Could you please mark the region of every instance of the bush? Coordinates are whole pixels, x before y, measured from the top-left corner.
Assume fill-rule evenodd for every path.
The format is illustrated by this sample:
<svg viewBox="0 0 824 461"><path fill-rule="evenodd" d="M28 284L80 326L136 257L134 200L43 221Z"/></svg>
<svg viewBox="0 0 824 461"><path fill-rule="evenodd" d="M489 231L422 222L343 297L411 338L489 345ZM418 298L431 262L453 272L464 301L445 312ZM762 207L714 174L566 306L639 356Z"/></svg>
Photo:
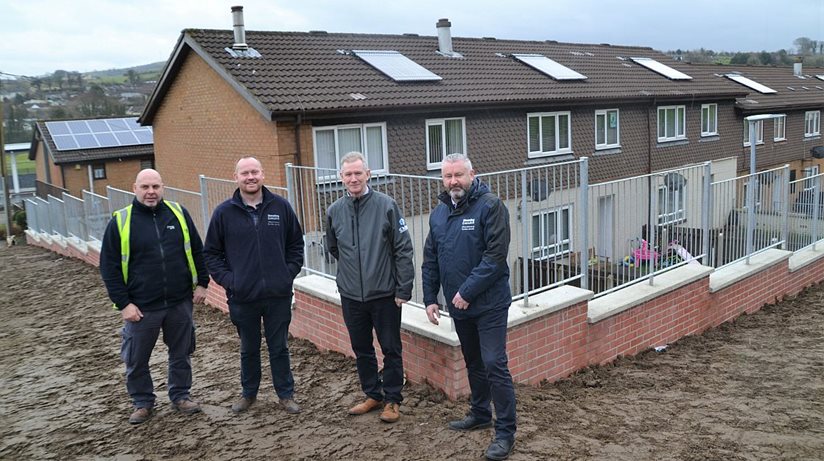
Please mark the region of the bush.
<svg viewBox="0 0 824 461"><path fill-rule="evenodd" d="M17 210L13 215L12 221L21 229L27 229L27 219L25 210Z"/></svg>

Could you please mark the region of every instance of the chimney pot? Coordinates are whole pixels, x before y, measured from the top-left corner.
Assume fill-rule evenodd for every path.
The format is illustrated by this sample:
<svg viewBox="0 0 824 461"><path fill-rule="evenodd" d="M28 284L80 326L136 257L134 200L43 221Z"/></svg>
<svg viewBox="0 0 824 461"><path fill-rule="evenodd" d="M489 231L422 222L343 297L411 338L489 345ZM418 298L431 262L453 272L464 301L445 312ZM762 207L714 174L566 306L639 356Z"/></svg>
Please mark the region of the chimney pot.
<svg viewBox="0 0 824 461"><path fill-rule="evenodd" d="M233 20L234 43L232 47L235 50L247 50L248 46L246 43L243 13L243 6L232 6L231 9Z"/></svg>
<svg viewBox="0 0 824 461"><path fill-rule="evenodd" d="M793 75L796 76L801 76L803 73L802 62L798 61L800 62L795 62L793 65Z"/></svg>
<svg viewBox="0 0 824 461"><path fill-rule="evenodd" d="M439 51L447 56L453 54L451 32L451 22L446 18L440 18L436 24L437 32L438 30Z"/></svg>

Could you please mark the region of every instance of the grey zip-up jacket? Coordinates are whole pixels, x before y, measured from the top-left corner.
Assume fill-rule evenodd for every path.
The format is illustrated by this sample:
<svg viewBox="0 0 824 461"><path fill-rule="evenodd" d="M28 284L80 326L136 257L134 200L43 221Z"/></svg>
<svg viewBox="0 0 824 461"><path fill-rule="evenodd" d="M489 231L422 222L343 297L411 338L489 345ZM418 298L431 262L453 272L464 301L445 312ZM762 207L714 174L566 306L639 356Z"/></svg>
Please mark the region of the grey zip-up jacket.
<svg viewBox="0 0 824 461"><path fill-rule="evenodd" d="M391 197L379 192L370 190L358 199L349 196L341 197L327 209L327 249L338 261L336 282L341 295L350 299L362 302L392 296L405 300L410 300L414 280L413 247L406 223L396 202Z"/></svg>

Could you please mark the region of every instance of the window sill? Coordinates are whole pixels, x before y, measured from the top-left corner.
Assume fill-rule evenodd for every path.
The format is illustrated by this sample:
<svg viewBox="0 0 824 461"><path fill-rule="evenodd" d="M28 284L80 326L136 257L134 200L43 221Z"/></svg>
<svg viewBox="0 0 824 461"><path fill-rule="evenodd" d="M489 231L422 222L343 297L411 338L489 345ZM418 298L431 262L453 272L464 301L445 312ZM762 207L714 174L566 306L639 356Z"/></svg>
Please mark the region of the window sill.
<svg viewBox="0 0 824 461"><path fill-rule="evenodd" d="M689 139L678 139L676 140L668 140L663 141L659 139L656 146L658 148L675 147L673 146L689 145Z"/></svg>
<svg viewBox="0 0 824 461"><path fill-rule="evenodd" d="M575 159L575 156L571 153L566 154L562 154L550 156L537 157L533 158L528 158L524 163L525 166L534 166L539 165L552 164L562 162L570 161Z"/></svg>
<svg viewBox="0 0 824 461"><path fill-rule="evenodd" d="M597 148L593 154L595 156L603 156L621 154L623 149L619 146L615 147Z"/></svg>
<svg viewBox="0 0 824 461"><path fill-rule="evenodd" d="M774 139L773 142L776 143L781 143L786 142L787 139L785 138L780 138L778 139Z"/></svg>
<svg viewBox="0 0 824 461"><path fill-rule="evenodd" d="M700 143L703 142L715 142L720 140L720 135L716 134L711 134L713 135L702 135L698 142Z"/></svg>
<svg viewBox="0 0 824 461"><path fill-rule="evenodd" d="M821 139L821 138L820 134L815 134L817 135L807 136L806 134L803 140L805 142L812 141L816 141Z"/></svg>

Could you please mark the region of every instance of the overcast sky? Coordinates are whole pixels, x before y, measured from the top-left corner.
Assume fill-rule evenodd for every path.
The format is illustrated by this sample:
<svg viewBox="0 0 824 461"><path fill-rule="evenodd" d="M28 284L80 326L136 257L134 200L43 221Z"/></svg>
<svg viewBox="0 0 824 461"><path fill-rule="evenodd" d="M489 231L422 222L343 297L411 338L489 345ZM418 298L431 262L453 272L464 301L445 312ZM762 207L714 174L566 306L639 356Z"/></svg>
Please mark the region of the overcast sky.
<svg viewBox="0 0 824 461"><path fill-rule="evenodd" d="M58 69L82 72L135 66L168 59L182 29L191 28L232 29L230 6L243 5L247 30L292 31L324 30L331 32L436 34L435 24L440 17L451 20L453 37L485 37L647 46L660 50L708 48L718 51L750 51L792 49L794 39L804 36L824 41L824 0L689 0L388 0L148 0L0 0L0 72L25 75L42 75Z"/></svg>

